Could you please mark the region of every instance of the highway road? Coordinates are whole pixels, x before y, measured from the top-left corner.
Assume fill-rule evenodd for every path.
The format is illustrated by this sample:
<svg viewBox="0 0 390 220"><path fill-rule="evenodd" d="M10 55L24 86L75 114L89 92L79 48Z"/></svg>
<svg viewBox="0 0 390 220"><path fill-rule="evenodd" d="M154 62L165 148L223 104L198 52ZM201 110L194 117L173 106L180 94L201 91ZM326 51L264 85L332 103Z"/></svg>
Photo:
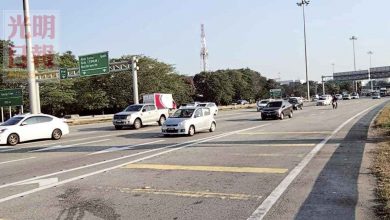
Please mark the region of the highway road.
<svg viewBox="0 0 390 220"><path fill-rule="evenodd" d="M338 110L332 110L331 106L310 106L295 112L293 118L282 120L261 120L255 109L250 109L222 112L216 117L217 129L214 133L204 132L191 137L162 137L159 126L148 126L138 130L129 129L116 131L110 123L76 126L71 127L71 134L58 141L38 141L20 144L16 147L0 146L0 219L295 219L339 219L372 218L369 205L361 195L361 191L369 191L359 181L359 177L368 128L373 118L388 100L361 99L357 100L340 101Z"/></svg>

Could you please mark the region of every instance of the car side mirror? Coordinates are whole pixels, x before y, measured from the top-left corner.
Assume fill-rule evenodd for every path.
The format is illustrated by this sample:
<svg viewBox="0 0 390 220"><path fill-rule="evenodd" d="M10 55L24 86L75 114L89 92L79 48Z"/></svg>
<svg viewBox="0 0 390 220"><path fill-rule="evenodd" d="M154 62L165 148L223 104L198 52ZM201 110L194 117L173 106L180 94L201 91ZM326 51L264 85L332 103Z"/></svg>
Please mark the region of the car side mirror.
<svg viewBox="0 0 390 220"><path fill-rule="evenodd" d="M285 108L285 105L283 105L282 108Z"/></svg>
<svg viewBox="0 0 390 220"><path fill-rule="evenodd" d="M142 109L142 112L146 112L146 109Z"/></svg>
<svg viewBox="0 0 390 220"><path fill-rule="evenodd" d="M28 124L26 122L22 122L20 126L24 126Z"/></svg>

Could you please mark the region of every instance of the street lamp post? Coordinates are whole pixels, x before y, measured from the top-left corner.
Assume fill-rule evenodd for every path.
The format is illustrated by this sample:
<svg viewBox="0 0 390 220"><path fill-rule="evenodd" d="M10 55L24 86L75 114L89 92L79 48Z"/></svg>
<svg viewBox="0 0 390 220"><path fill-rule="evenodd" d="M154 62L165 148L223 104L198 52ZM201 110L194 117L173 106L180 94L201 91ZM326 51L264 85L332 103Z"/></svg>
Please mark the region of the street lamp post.
<svg viewBox="0 0 390 220"><path fill-rule="evenodd" d="M355 36L353 36L349 39L352 41L353 45L353 53L354 67L354 71L356 71L356 61L355 46L355 42L357 39L357 37ZM357 82L358 81L354 81L354 85L355 83L356 82L356 86L355 90L357 93Z"/></svg>
<svg viewBox="0 0 390 220"><path fill-rule="evenodd" d="M369 80L368 78L370 85L371 89L371 93L373 90L373 83L371 79L371 75L370 70L372 66L372 61L371 63L372 57L373 52L371 51L366 52L368 53L369 57L369 65L368 72L368 76Z"/></svg>
<svg viewBox="0 0 390 220"><path fill-rule="evenodd" d="M24 18L25 33L27 58L28 78L29 97L30 105L30 113L35 114L39 113L38 106L38 99L36 85L35 72L34 59L32 51L32 42L31 25L29 7L29 1L27 0L23 0Z"/></svg>
<svg viewBox="0 0 390 220"><path fill-rule="evenodd" d="M310 84L308 76L308 68L307 53L306 36L306 25L305 10L305 6L307 6L308 5L310 1L308 0L302 0L296 4L303 9L303 16L304 34L304 39L305 57L305 67L306 75L307 93L307 100L310 100Z"/></svg>

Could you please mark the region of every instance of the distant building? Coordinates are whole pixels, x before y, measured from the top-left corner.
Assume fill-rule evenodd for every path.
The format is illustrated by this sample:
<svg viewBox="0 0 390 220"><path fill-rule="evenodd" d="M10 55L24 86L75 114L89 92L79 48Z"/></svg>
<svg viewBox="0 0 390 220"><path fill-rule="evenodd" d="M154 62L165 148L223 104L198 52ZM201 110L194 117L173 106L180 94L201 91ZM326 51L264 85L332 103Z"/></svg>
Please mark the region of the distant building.
<svg viewBox="0 0 390 220"><path fill-rule="evenodd" d="M294 83L298 83L302 84L306 81L302 80L298 79L299 80L285 80L278 82L282 85L289 85Z"/></svg>

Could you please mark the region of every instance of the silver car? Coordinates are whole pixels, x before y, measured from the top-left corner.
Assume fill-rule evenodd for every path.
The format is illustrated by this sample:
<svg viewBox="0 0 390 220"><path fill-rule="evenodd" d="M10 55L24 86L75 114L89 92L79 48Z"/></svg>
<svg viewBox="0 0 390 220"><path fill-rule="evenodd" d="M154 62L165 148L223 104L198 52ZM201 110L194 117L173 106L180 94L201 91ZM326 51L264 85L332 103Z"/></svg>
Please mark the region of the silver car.
<svg viewBox="0 0 390 220"><path fill-rule="evenodd" d="M197 132L203 131L207 131L207 130L211 132L215 131L216 127L216 122L209 108L201 107L189 107L187 108L179 109L171 116L166 120L162 127L162 132L164 136L173 135L186 135L193 136Z"/></svg>

